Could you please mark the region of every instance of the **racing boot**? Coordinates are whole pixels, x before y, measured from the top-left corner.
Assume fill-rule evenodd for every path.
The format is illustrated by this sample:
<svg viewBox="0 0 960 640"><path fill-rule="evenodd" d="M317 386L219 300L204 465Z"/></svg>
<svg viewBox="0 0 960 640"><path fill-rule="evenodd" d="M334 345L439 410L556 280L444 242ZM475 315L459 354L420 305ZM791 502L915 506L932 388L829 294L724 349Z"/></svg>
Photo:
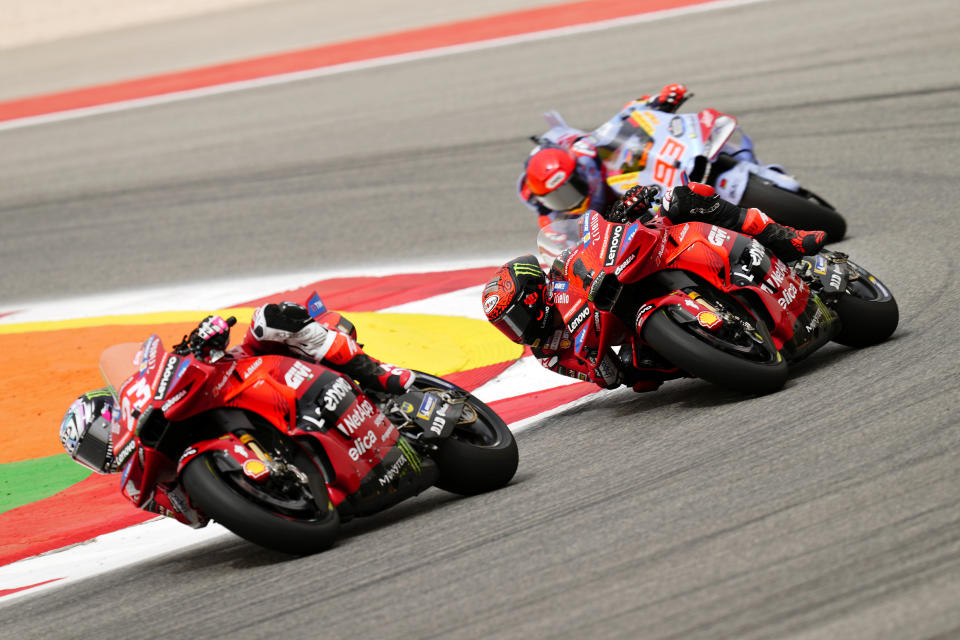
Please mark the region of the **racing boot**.
<svg viewBox="0 0 960 640"><path fill-rule="evenodd" d="M793 262L805 255L816 255L821 249L826 239L826 234L822 231L808 231L800 230L774 222L760 210L755 208L744 209L744 218L740 226L743 232L753 237L783 260L787 262Z"/></svg>
<svg viewBox="0 0 960 640"><path fill-rule="evenodd" d="M354 340L345 334L333 331L336 336L332 345L325 355L325 360L333 365L338 370L354 378L363 388L397 395L402 394L412 385L416 378L415 373L407 369L384 364L363 352Z"/></svg>

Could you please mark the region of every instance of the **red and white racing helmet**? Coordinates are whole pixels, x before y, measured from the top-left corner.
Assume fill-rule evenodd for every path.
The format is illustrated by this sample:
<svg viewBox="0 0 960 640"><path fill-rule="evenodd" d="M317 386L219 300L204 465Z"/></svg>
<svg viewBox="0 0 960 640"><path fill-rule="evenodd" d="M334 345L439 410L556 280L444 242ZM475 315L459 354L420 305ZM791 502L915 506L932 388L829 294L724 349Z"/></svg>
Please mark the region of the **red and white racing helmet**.
<svg viewBox="0 0 960 640"><path fill-rule="evenodd" d="M575 155L569 150L561 147L549 146L534 152L528 159L526 169L526 185L540 204L551 210L572 213L581 213L587 210L590 204L590 188L588 180L583 176Z"/></svg>

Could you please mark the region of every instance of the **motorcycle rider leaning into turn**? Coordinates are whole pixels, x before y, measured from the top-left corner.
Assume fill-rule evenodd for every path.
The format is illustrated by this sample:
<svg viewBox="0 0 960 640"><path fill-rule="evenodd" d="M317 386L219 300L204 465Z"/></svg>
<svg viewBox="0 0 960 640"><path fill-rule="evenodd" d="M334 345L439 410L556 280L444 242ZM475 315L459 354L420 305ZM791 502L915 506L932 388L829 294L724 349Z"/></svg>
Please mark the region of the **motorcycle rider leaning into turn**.
<svg viewBox="0 0 960 640"><path fill-rule="evenodd" d="M487 284L482 293L483 305L488 320L513 342L528 345L544 367L563 375L591 381L605 389L628 385L638 392L655 390L666 380L680 376L678 370L665 362L651 349L647 348L635 355L626 348L619 355L611 349L597 360L596 367L576 357L571 335L552 303L546 277L534 255L526 255L506 263ZM672 224L704 222L752 236L784 261L792 262L804 255L813 255L819 252L825 240L823 231L802 231L776 223L756 208L745 209L721 199L712 187L697 182L667 190L659 211L662 221ZM657 217L652 204L659 191L659 187L634 186L613 207L600 215L617 224L639 220L642 225ZM557 279L567 272L566 261L571 253L568 249L557 258L549 273Z"/></svg>
<svg viewBox="0 0 960 640"><path fill-rule="evenodd" d="M613 206L617 199L617 193L607 185L604 166L596 148L597 139L596 132L587 133L565 126L556 126L535 139L538 144L529 155L517 184L518 196L523 203L537 213L539 226L545 226L560 214L575 215L594 210L602 213ZM684 102L693 95L684 84L673 83L665 86L657 96L644 95L627 103L609 122L626 119L637 109L654 109L674 114Z"/></svg>
<svg viewBox="0 0 960 640"><path fill-rule="evenodd" d="M353 378L365 389L393 394L401 394L415 382L416 374L410 370L384 364L365 353L348 333L335 326L329 326L311 318L306 308L298 304L284 302L279 304L266 304L256 309L242 344L229 351L238 355L283 355L322 364ZM74 460L98 473L116 473L110 435L112 425L119 420L119 409L111 392L105 388L84 393L70 405L61 423L60 430L61 443ZM174 352L183 355L192 354L205 361L215 361L225 354L229 338L230 324L220 316L208 316L179 344L174 347ZM169 504L160 504L153 500L141 508L164 515L178 512ZM158 496L156 500L167 500L166 496Z"/></svg>

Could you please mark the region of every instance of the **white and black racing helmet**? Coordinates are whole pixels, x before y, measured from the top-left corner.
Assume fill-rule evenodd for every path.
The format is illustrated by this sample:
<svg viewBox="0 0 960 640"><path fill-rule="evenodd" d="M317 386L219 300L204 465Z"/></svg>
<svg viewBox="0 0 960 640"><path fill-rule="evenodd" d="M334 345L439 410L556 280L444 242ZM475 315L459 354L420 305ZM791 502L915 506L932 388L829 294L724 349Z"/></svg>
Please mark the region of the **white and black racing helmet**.
<svg viewBox="0 0 960 640"><path fill-rule="evenodd" d="M60 425L60 440L69 455L77 462L98 473L109 473L115 471L114 460L110 434L112 424L118 417L115 400L109 390L105 388L88 392L82 395L71 404Z"/></svg>

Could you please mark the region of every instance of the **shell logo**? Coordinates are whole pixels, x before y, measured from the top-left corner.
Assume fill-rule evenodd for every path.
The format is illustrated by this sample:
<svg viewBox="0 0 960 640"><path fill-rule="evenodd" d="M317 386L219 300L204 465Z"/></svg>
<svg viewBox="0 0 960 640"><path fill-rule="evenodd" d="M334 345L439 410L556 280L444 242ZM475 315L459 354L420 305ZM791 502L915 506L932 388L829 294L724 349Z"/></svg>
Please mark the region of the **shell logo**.
<svg viewBox="0 0 960 640"><path fill-rule="evenodd" d="M247 459L243 465L243 470L244 474L253 479L257 480L269 474L269 472L265 464L261 461L257 459Z"/></svg>
<svg viewBox="0 0 960 640"><path fill-rule="evenodd" d="M707 328L713 329L721 323L721 319L714 313L710 311L701 311L697 316L698 323Z"/></svg>

